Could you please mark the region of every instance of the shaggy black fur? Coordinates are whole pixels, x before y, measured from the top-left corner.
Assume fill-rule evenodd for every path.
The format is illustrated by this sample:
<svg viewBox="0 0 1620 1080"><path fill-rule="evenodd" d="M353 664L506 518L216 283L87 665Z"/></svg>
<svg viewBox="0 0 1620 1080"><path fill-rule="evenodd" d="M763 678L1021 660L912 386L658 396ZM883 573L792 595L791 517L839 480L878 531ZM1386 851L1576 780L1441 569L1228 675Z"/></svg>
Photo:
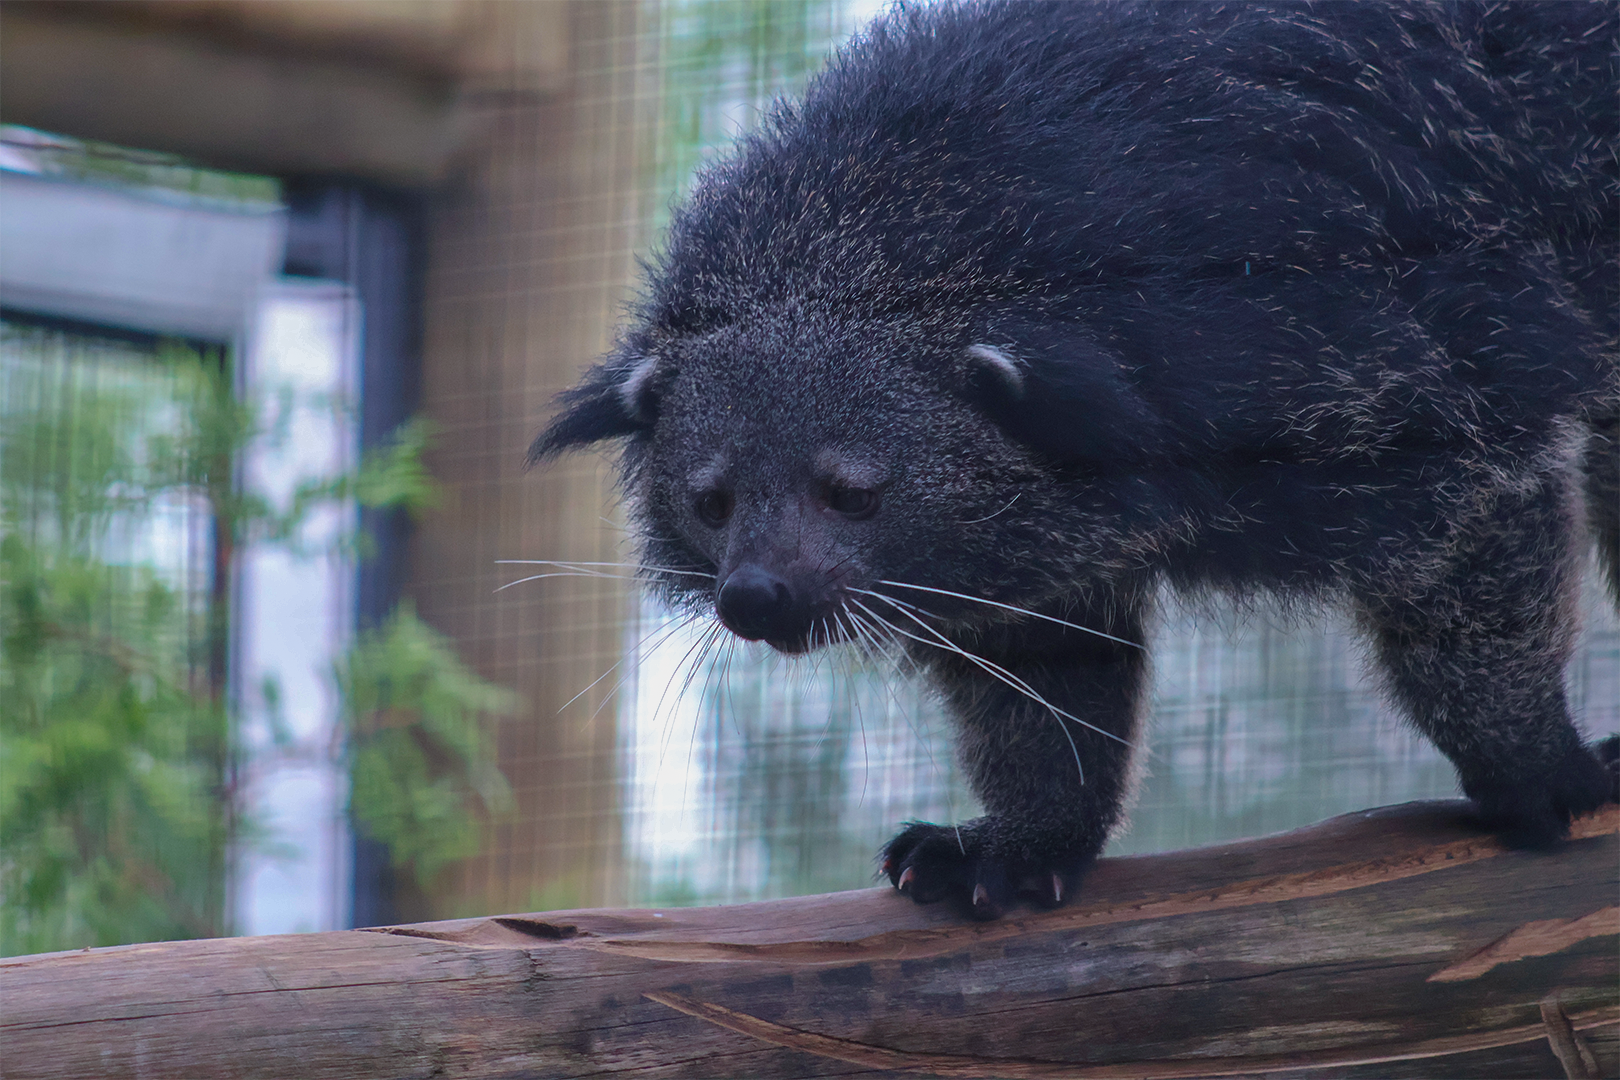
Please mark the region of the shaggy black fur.
<svg viewBox="0 0 1620 1080"><path fill-rule="evenodd" d="M1620 311L1616 7L1612 4L982 4L903 10L871 27L807 91L705 174L678 216L620 348L588 374L532 450L534 460L606 437L624 437L624 481L651 565L717 576L650 575L670 599L714 607L730 628L794 653L840 638L880 639L927 668L960 724L960 754L989 814L957 828L912 823L884 851L884 871L919 902L947 898L986 918L1020 894L1060 903L1118 821L1146 684L1145 629L1158 585L1265 591L1349 604L1363 624L1391 693L1452 761L1486 821L1512 842L1545 846L1566 835L1570 818L1615 797L1614 747L1585 748L1563 700L1579 565L1595 533L1611 575L1619 575L1617 315Z"/></svg>

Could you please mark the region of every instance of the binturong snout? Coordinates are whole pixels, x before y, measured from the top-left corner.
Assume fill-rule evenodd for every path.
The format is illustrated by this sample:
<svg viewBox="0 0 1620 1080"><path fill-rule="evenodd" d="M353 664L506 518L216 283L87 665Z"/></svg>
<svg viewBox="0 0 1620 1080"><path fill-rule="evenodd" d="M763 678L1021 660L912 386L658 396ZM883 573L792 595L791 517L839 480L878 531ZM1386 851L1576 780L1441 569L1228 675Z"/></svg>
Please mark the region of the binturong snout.
<svg viewBox="0 0 1620 1080"><path fill-rule="evenodd" d="M739 636L749 640L764 640L785 651L798 651L793 644L806 638L810 614L807 606L786 580L756 563L744 563L732 571L720 588L716 598L717 614L726 627Z"/></svg>

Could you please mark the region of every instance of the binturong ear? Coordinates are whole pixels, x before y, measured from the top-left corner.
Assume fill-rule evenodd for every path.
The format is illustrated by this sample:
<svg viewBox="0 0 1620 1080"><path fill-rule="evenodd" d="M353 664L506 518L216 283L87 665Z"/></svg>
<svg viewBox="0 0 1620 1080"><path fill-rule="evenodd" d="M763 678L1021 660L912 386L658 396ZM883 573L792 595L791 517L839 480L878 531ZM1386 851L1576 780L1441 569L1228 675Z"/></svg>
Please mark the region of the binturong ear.
<svg viewBox="0 0 1620 1080"><path fill-rule="evenodd" d="M634 435L650 431L657 418L661 377L659 358L653 354L610 359L593 367L579 385L560 394L556 400L561 410L530 447L527 459L531 466L547 460L566 450L610 438Z"/></svg>
<svg viewBox="0 0 1620 1080"><path fill-rule="evenodd" d="M966 395L1010 436L1058 463L1101 469L1139 464L1160 454L1164 441L1164 422L1130 379L1130 370L1116 354L1069 324L1019 320L999 323L979 342L968 346L963 353Z"/></svg>

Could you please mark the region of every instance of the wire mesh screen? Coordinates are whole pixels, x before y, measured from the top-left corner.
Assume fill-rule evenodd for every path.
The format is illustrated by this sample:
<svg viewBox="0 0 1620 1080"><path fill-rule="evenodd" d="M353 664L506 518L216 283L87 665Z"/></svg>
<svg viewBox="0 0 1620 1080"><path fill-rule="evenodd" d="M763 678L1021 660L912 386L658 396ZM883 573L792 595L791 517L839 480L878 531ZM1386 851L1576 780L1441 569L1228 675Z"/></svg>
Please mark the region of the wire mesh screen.
<svg viewBox="0 0 1620 1080"><path fill-rule="evenodd" d="M60 948L67 942L104 944L218 934L226 924L224 868L232 824L215 794L230 783L225 711L224 583L217 574L216 512L201 450L209 447L223 373L220 357L153 341L125 340L8 319L0 324L0 575L6 654L0 673L0 741L4 748L4 783L0 785L5 844L0 859L0 952L11 954Z"/></svg>
<svg viewBox="0 0 1620 1080"><path fill-rule="evenodd" d="M639 599L631 581L635 546L617 514L606 459L585 455L524 475L522 451L550 413L550 399L605 349L636 279L635 253L648 251L697 164L753 124L774 95L793 92L875 8L836 0L783 2L672 1L571 6L569 85L492 100L457 194L436 210L427 287L424 404L442 431L435 469L454 489L454 504L422 525L413 584L424 614L459 641L486 676L520 691L527 708L502 729L502 763L517 796L517 811L495 824L492 842L423 903L422 915L594 905L730 901L860 886L871 882L874 852L904 818L962 819L978 812L952 761L947 722L925 688L840 654L784 661L681 621ZM1286 828L1369 805L1456 793L1451 767L1380 702L1345 624L1213 606L1193 614L1168 603L1156 632L1153 718L1133 820L1112 851L1147 851ZM1573 702L1593 735L1620 727L1620 634L1606 600L1591 591L1589 627L1570 677ZM568 567L504 565L523 560L577 560ZM523 19L531 5L502 5L502 18Z"/></svg>
<svg viewBox="0 0 1620 1080"><path fill-rule="evenodd" d="M395 891L395 918L615 903L625 900L614 714L602 707L606 684L570 701L619 659L628 592L613 578L551 577L496 591L525 573L498 560L532 558L609 562L624 557L604 463L584 454L542 472L525 473L522 456L557 392L606 344L630 283L652 197L646 140L657 101L656 40L637 5L627 4L490 4L498 39L514 42L513 71L505 84L473 102L475 124L456 183L431 209L428 225L421 402L438 435L427 462L447 490L445 506L422 520L414 543L409 585L421 616L451 637L481 675L516 691L524 705L498 732L500 761L514 795L515 810L494 822L482 849L421 895ZM528 83L520 46L561 32L569 41L566 85Z"/></svg>
<svg viewBox="0 0 1620 1080"><path fill-rule="evenodd" d="M852 650L834 650L815 658L784 659L709 627L696 628L649 609L638 625L643 637L626 645L639 659L618 703L625 784L626 839L635 895L649 903L718 902L851 888L868 883L874 854L903 819L956 820L977 812L951 758L946 721L920 685L864 661Z"/></svg>

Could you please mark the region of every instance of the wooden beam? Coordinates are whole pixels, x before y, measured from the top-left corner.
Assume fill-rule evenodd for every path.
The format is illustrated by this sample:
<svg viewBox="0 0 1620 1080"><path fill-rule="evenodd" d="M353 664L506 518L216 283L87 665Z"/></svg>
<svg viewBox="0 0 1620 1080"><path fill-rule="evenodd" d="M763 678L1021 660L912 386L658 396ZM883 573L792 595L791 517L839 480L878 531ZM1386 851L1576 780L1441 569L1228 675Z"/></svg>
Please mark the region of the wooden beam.
<svg viewBox="0 0 1620 1080"><path fill-rule="evenodd" d="M1314 1075L1352 1077L1616 1075L1620 1070L1620 905L1620 807L1578 821L1574 839L1556 854L1509 851L1470 827L1463 804L1429 802L1346 816L1280 836L1182 852L1102 860L1070 907L967 924L942 907L918 907L886 888L716 908L557 912L296 936L163 943L0 960L4 1076L625 1076L908 1075L1089 1078Z"/></svg>
<svg viewBox="0 0 1620 1080"><path fill-rule="evenodd" d="M441 185L453 170L455 154L492 105L542 99L567 87L570 6L562 3L493 4L456 0L422 3L320 2L64 4L11 0L0 7L0 119L67 135L180 154L210 166L286 176L341 176L418 189Z"/></svg>

